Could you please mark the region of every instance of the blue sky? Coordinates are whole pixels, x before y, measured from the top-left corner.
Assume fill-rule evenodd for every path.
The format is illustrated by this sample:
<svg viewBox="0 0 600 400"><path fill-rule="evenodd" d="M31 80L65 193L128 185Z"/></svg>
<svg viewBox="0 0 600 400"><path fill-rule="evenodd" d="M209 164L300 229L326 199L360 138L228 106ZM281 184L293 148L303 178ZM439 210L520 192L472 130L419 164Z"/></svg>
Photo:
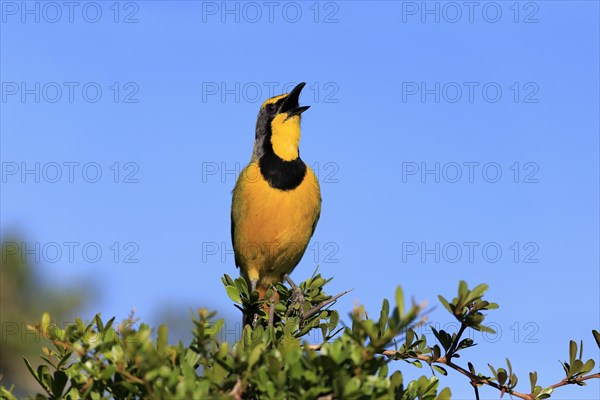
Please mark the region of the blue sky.
<svg viewBox="0 0 600 400"><path fill-rule="evenodd" d="M238 318L219 281L222 274L236 275L230 243L229 210L235 174L250 159L256 114L263 100L307 81L300 103L312 106L304 115L300 155L320 176L323 201L321 219L310 246L293 275L298 282L308 277L319 263L322 275L334 277L330 292L356 288L336 305L344 313L360 302L376 316L383 297L392 297L397 284L410 296L436 306L438 293L452 297L461 278L471 285L489 283L489 298L502 306L487 317L499 333L488 337L475 333L479 346L465 354L483 372L487 362L500 366L508 356L527 391L527 371L538 370L541 385L555 383L564 375L556 360L567 358L568 339L585 339L589 356L599 360L590 331L599 327L599 8L595 1L475 2L471 9L462 2L204 2L194 1L82 2L72 8L61 3L1 1L1 81L2 235L19 232L39 259L40 279L48 285L90 285L98 299L80 313L125 317L133 307L142 320L156 320L157 311L169 306L183 315L205 304L229 318ZM563 388L554 398L598 399L600 386L594 381L586 388ZM467 381L453 373L441 379L459 399L473 396ZM450 318L439 306L431 315L431 321L452 330ZM401 365L408 377L425 372ZM496 398L494 391L484 391L483 398Z"/></svg>

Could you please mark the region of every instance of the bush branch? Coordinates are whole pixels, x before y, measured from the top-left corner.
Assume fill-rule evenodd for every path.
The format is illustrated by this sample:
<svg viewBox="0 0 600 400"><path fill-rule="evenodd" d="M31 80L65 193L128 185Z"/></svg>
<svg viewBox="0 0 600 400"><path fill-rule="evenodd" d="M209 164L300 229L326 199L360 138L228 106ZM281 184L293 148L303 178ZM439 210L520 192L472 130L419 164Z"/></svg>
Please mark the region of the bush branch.
<svg viewBox="0 0 600 400"><path fill-rule="evenodd" d="M464 375L470 379L472 384L476 390L476 396L478 397L477 385L486 385L495 388L501 392L505 392L513 396L526 400L534 400L533 394L521 393L498 384L484 377L473 374L460 366L450 361L445 357L441 357L432 361L431 356L421 355L411 356L404 353L400 353L394 350L383 350L380 354L390 357L395 358L399 356L403 359L410 359L419 360L429 364L435 363L444 365ZM550 386L553 389L571 384L576 384L591 379L600 379L600 373L596 373L569 380L566 378L560 382ZM320 350L321 345L308 345L305 347L309 350L316 351Z"/></svg>

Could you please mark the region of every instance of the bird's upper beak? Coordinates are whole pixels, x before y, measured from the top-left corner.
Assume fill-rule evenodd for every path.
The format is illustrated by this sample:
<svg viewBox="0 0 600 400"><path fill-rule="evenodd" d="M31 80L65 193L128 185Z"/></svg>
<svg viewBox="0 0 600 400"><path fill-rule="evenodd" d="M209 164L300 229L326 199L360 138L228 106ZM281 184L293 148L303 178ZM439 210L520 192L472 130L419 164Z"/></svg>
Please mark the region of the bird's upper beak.
<svg viewBox="0 0 600 400"><path fill-rule="evenodd" d="M299 106L299 97L302 90L306 83L302 82L295 87L290 93L280 108L279 113L287 113L288 115L286 119L288 119L294 116L302 114L305 111L311 107L309 106Z"/></svg>

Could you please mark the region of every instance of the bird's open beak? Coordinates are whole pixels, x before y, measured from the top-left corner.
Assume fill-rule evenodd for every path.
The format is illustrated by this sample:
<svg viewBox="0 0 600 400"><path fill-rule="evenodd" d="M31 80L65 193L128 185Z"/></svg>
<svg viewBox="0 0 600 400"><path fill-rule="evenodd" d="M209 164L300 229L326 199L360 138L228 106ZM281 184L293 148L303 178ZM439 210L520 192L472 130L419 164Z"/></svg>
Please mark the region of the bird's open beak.
<svg viewBox="0 0 600 400"><path fill-rule="evenodd" d="M311 107L309 106L299 106L299 97L302 90L307 83L303 82L299 84L291 91L279 110L280 113L284 113L284 112L288 114L286 120L294 116L302 114L305 111Z"/></svg>

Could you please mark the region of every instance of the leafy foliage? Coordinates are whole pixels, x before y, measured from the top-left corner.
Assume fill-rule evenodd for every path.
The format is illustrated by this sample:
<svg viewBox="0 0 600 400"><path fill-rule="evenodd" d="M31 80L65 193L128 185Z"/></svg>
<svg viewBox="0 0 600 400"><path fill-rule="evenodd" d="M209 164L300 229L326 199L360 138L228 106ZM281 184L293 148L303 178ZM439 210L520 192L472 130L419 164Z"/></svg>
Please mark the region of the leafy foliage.
<svg viewBox="0 0 600 400"><path fill-rule="evenodd" d="M428 344L425 335L417 336L415 328L424 321L422 305L406 304L402 290L397 288L394 307L385 298L377 320L368 318L363 307L356 307L350 315L351 326L340 326L339 313L331 308L337 298L326 295L323 289L328 280L316 274L298 286L304 297L304 302L296 301L293 289L279 283L275 289L278 300L270 290L262 300L256 292L250 293L244 280L223 276L226 294L245 311L251 310L256 319L243 327L240 340L233 343L219 340L224 321L215 319L215 313L201 308L194 318L194 338L190 345L169 345L167 328L162 324L155 333L145 324L137 325L133 315L121 324L115 324L114 319L104 322L98 314L89 324L80 320L63 330L54 324L46 313L33 328L51 342L51 346L42 348L42 364L35 368L25 359L27 366L44 391L37 398L101 399L172 398L282 399L358 399L449 400L451 395L450 389L440 389L436 373L446 374L449 368L469 377L474 389L484 384L525 399L549 398L554 388L566 384L583 385L594 365L594 360L582 361L582 348L571 342L569 362L562 363L567 376L564 382L544 388L537 385L537 372L530 373L531 392L526 394L515 391L518 381L507 358L507 368L490 368L492 376L481 375L470 362L466 370L454 363L460 352L475 345L471 339L461 339L467 328L492 332L484 323L484 311L499 308L494 304L482 299L488 285L480 285L470 290L464 282L460 282L457 296L451 302L440 296L441 303L461 323L458 333L433 330L437 342ZM396 360L403 360L416 366L429 365L433 374L405 383L401 371L390 373L390 365ZM320 343L308 343L307 336L316 329L323 339ZM0 388L0 395L9 399L13 396L6 388ZM600 335L594 331L597 341Z"/></svg>
<svg viewBox="0 0 600 400"><path fill-rule="evenodd" d="M36 243L28 243L15 235L6 237L2 242L0 252L0 325L2 329L0 341L0 382L6 385L16 385L13 392L19 395L33 391L37 388L37 384L30 375L25 365L22 361L23 356L32 357L38 354L40 345L37 335L26 330L26 322L34 321L45 311L51 313L55 319L61 323L72 321L77 309L83 305L87 304L94 293L89 290L90 285L64 286L59 289L46 287L38 275L40 264L33 262L35 258L31 253L31 249L35 249ZM87 290L81 288L86 286Z"/></svg>

